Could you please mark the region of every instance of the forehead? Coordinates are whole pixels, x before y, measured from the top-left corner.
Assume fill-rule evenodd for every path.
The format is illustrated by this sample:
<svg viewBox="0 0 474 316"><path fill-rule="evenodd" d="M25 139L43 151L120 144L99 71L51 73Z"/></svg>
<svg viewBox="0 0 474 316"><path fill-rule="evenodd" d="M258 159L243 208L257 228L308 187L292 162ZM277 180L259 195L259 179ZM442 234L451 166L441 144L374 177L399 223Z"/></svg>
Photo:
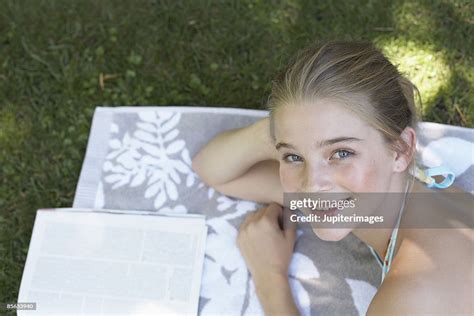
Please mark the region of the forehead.
<svg viewBox="0 0 474 316"><path fill-rule="evenodd" d="M344 107L340 101L333 99L320 99L310 103L300 104L292 104L280 107L275 113L274 120L275 118L275 136L277 140L292 141L301 140L303 135L312 141L332 138L337 137L354 136L363 138L367 138L374 134L375 129L353 112Z"/></svg>

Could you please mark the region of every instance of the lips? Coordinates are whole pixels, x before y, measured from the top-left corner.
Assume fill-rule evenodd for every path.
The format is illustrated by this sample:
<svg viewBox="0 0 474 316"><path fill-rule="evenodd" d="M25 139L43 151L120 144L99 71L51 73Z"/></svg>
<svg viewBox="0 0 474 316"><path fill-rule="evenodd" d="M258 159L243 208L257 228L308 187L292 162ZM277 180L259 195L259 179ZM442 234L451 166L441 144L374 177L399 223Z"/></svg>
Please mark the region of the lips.
<svg viewBox="0 0 474 316"><path fill-rule="evenodd" d="M329 216L334 216L339 211L338 208L330 208L330 209L322 211L316 210L311 210L310 212L315 215L320 216L320 217L324 215Z"/></svg>

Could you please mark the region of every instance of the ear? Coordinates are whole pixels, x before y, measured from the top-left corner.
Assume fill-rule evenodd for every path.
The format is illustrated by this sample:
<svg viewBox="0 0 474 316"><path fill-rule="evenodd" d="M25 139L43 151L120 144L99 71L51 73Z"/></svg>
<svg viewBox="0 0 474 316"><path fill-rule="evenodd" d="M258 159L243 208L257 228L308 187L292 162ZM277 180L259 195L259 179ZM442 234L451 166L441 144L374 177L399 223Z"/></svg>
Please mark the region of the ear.
<svg viewBox="0 0 474 316"><path fill-rule="evenodd" d="M398 141L395 147L395 155L393 167L393 172L404 172L409 166L411 162L414 158L416 151L416 133L414 129L410 127L406 127L402 132L400 136L403 142Z"/></svg>

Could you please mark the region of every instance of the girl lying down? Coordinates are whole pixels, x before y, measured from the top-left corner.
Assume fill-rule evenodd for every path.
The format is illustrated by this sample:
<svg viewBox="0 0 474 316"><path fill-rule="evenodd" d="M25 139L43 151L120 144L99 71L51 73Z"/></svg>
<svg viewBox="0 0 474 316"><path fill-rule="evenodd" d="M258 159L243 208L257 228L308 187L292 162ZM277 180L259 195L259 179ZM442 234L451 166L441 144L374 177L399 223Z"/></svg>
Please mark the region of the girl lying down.
<svg viewBox="0 0 474 316"><path fill-rule="evenodd" d="M325 228L311 224L313 232L323 240L337 242L352 233L370 246L382 266L382 283L368 309L367 315L406 314L472 314L473 272L472 268L473 238L472 223L452 219L473 209L465 199L452 198L445 192L461 192L454 187L440 191L436 187L447 188L453 181L449 178L440 185L418 171L415 160L417 131L417 118L414 95L417 89L372 43L332 41L311 46L299 52L286 68L274 81L268 102L269 116L247 127L230 130L220 134L206 145L193 159L193 168L205 182L224 194L269 205L248 215L240 227L237 244L255 283L257 295L267 315L297 315L298 311L290 290L287 273L295 241L295 224L281 225L285 193L305 192L318 193L337 193L349 197L361 193L400 193L397 201L377 203L378 207L364 210L371 215L384 216L387 220L385 228L349 227ZM420 207L429 211L426 221L438 220L436 228L423 228L417 213ZM306 215L324 214L331 217L345 211L306 208L299 209ZM428 194L421 205L408 197L421 193Z"/></svg>

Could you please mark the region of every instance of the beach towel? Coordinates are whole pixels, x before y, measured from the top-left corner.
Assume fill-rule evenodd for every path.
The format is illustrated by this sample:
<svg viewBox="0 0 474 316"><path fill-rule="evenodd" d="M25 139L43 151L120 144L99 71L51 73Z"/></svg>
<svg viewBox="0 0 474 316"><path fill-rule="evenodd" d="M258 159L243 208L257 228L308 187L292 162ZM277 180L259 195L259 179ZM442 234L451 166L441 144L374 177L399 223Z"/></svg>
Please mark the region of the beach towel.
<svg viewBox="0 0 474 316"><path fill-rule="evenodd" d="M253 281L235 242L239 226L246 214L265 205L229 197L204 184L191 168L191 159L208 141L224 130L246 126L267 115L269 111L220 107L151 106L147 107L96 107L86 152L75 195L73 207L86 208L149 210L159 213L205 213L209 231L206 243L206 251L199 306L199 315L263 315L263 310L257 298ZM319 240L310 229L298 228L294 253L289 270L289 280L296 303L302 315L364 315L380 283L381 269L367 245L351 234L338 243ZM432 123L420 123L418 143L420 160L426 166L446 165L456 173L456 184L468 191L473 192L474 171L473 166L473 148L474 134L472 129Z"/></svg>

